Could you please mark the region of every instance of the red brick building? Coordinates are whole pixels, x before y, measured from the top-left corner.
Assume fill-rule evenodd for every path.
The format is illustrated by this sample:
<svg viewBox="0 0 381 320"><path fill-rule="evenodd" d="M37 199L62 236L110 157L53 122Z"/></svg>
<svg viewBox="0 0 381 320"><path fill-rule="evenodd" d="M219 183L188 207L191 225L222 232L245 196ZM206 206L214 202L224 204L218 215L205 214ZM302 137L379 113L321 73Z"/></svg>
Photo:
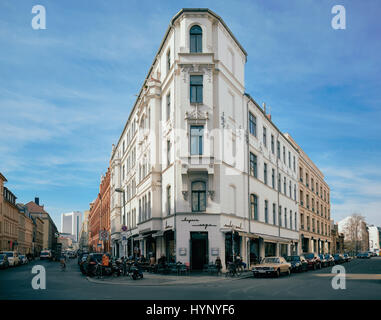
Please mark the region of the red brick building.
<svg viewBox="0 0 381 320"><path fill-rule="evenodd" d="M97 252L101 252L105 251L110 252L110 238L103 242L99 240L99 232L102 230L107 230L110 236L110 169L108 168L105 176L102 176L101 181L99 188L99 192L97 198L90 204L89 223L89 247L90 251ZM102 246L98 246L99 243Z"/></svg>

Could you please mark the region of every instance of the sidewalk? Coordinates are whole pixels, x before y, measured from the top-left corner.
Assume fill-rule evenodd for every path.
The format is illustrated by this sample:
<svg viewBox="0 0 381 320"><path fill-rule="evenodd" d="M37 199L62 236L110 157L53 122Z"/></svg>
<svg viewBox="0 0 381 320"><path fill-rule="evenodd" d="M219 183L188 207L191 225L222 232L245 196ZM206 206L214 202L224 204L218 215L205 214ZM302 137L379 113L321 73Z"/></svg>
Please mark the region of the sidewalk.
<svg viewBox="0 0 381 320"><path fill-rule="evenodd" d="M238 277L227 277L223 274L218 276L200 272L201 273L192 273L189 275L171 275L155 274L147 272L144 272L144 276L143 279L137 280L133 280L129 277L125 276L116 277L112 276L108 276L101 279L94 277L87 277L88 281L93 283L106 284L124 285L139 286L166 286L189 285L194 285L220 282L233 281L247 278L252 276L252 271L245 271Z"/></svg>

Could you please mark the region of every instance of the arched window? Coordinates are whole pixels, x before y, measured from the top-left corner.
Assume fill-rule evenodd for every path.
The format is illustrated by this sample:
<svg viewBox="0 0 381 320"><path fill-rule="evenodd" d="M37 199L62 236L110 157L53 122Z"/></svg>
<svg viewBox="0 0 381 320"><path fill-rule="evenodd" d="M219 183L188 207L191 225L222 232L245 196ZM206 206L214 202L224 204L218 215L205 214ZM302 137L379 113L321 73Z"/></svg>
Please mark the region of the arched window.
<svg viewBox="0 0 381 320"><path fill-rule="evenodd" d="M206 210L206 187L205 182L199 181L195 181L197 182L192 182L192 211L196 211L197 212Z"/></svg>
<svg viewBox="0 0 381 320"><path fill-rule="evenodd" d="M190 52L193 53L197 53L202 52L202 30L200 26L196 25L190 29Z"/></svg>
<svg viewBox="0 0 381 320"><path fill-rule="evenodd" d="M258 220L258 197L256 195L252 194L250 196L251 216L253 218L251 219Z"/></svg>

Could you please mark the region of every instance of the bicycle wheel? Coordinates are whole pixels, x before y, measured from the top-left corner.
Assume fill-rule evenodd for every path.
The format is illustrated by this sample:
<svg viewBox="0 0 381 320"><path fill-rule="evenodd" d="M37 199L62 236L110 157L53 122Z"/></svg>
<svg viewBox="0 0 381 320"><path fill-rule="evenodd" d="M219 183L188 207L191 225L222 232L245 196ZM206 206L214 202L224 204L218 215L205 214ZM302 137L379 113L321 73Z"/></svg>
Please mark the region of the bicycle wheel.
<svg viewBox="0 0 381 320"><path fill-rule="evenodd" d="M238 267L236 270L236 275L239 276L242 274L242 270L241 267Z"/></svg>

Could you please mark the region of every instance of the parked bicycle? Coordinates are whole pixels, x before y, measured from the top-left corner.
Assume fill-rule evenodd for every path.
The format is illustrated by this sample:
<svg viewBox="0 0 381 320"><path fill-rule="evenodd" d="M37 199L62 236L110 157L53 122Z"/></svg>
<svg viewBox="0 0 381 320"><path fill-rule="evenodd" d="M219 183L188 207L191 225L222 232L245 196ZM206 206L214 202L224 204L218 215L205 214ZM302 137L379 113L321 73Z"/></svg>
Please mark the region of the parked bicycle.
<svg viewBox="0 0 381 320"><path fill-rule="evenodd" d="M240 276L242 272L240 267L239 269L236 264L232 262L228 262L228 269L225 275L226 277L231 276L229 277Z"/></svg>

